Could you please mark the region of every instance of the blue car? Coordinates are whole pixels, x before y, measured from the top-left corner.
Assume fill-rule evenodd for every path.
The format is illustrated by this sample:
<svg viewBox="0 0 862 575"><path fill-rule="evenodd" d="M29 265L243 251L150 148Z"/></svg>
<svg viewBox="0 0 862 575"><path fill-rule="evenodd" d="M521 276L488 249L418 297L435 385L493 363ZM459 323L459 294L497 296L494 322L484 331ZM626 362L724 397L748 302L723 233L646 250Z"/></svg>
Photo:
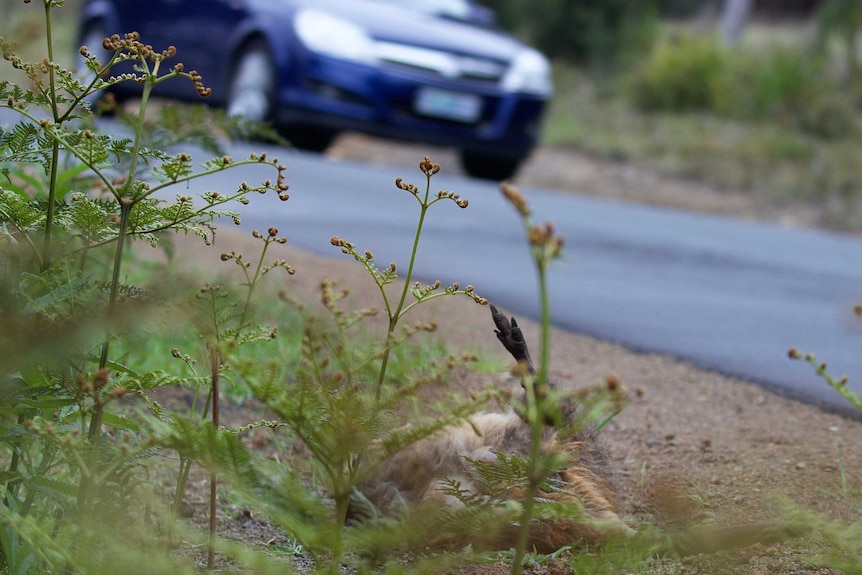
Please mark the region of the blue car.
<svg viewBox="0 0 862 575"><path fill-rule="evenodd" d="M544 108L552 90L548 60L495 27L493 12L468 0L87 0L82 7L79 26L80 42L95 51L107 35L138 31L142 41L159 50L174 44L186 70L197 70L212 90L209 103L227 108L229 114L271 123L299 148L323 151L340 131L351 130L386 137L458 148L465 172L477 177L501 180L512 176L537 143ZM154 93L165 98L194 101L200 100L190 82L163 82ZM121 84L112 89L119 98L133 95L134 85Z"/></svg>

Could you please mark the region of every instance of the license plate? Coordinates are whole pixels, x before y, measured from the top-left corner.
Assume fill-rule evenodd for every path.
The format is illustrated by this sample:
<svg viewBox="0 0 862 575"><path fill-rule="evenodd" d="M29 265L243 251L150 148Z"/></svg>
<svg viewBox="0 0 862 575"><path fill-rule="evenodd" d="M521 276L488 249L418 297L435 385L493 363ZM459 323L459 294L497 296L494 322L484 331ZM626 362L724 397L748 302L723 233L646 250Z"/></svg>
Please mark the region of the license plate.
<svg viewBox="0 0 862 575"><path fill-rule="evenodd" d="M470 123L474 123L480 119L482 110L482 99L477 95L426 87L422 87L417 91L414 104L416 112L423 115Z"/></svg>

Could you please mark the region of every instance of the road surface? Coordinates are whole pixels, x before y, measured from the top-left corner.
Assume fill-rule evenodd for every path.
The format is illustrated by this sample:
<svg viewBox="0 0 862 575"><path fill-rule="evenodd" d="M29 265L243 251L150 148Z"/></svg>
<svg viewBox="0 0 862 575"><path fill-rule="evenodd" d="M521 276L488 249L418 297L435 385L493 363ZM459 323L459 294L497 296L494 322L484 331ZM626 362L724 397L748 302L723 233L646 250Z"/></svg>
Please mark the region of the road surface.
<svg viewBox="0 0 862 575"><path fill-rule="evenodd" d="M549 272L553 323L560 327L616 342L638 351L666 353L721 372L750 380L783 394L851 414L849 406L802 362L788 360L787 351L793 346L828 360L831 373L851 376L850 387L862 392L862 321L853 318L853 306L862 301L862 239L820 231L778 228L774 226L535 189L524 190L538 224L550 219L566 240L564 256ZM274 196L255 197L243 211L243 228L263 230L275 225L292 245L333 257L345 257L328 243L335 234L373 252L382 266L393 260L405 270L419 212L415 198L393 185L397 175L424 187L424 178L417 165L394 168L330 161L318 155L282 150L280 160L286 165L291 199L283 204ZM471 201L464 211L451 202L439 202L430 210L422 238L416 272L419 279L475 284L477 292L518 315L538 317L536 277L520 220L493 183L446 175L444 170L432 179L432 190L454 190ZM249 169L195 183L189 190L219 189L228 192L240 179L252 182L270 174ZM242 144L231 151L241 158L254 148Z"/></svg>
<svg viewBox="0 0 862 575"><path fill-rule="evenodd" d="M551 220L566 239L565 256L549 273L553 323L560 327L616 342L638 351L666 353L721 372L747 379L783 394L855 416L859 416L804 363L786 358L791 345L828 361L833 375L850 375L850 388L862 393L862 321L852 317L853 305L862 302L862 239L814 230L784 229L775 226L536 189L524 189L537 223ZM396 175L424 186L417 164L396 168L329 161L321 156L266 146L271 155L280 154L291 188L291 200L281 203L275 195L254 196L242 212L243 228L263 230L274 225L295 246L334 257L345 257L328 243L334 234L372 251L383 265L394 260L405 270L418 216L418 203L410 194L394 186ZM516 314L537 318L537 283L520 220L493 183L446 175L445 169L432 180L433 189L454 190L471 201L468 210L458 209L453 202L440 202L431 209L422 238L416 270L418 279L475 284L477 292ZM200 180L166 195L209 190L230 191L242 180L253 182L273 176L272 171L250 166ZM230 153L238 159L261 147L234 145Z"/></svg>

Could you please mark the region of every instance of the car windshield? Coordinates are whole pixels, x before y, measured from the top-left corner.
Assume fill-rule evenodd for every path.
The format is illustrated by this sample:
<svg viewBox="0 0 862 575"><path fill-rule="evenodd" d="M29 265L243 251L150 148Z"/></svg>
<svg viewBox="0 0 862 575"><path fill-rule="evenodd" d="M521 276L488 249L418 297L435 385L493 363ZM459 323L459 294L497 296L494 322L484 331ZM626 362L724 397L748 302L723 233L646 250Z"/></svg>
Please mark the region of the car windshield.
<svg viewBox="0 0 862 575"><path fill-rule="evenodd" d="M472 12L469 2L465 0L377 0L377 1L394 5L413 10L465 20L470 18Z"/></svg>

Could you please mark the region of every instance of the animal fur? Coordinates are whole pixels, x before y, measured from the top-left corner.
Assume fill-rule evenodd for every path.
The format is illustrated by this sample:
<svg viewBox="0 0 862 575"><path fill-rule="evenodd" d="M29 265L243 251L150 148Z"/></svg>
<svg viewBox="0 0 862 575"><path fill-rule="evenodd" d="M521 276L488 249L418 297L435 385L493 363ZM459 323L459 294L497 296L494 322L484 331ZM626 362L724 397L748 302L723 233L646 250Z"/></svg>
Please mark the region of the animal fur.
<svg viewBox="0 0 862 575"><path fill-rule="evenodd" d="M452 507L459 507L462 503L448 492L450 481L458 481L461 489L472 494L483 494L471 471L471 461L493 463L498 453L527 459L529 453L530 427L514 412L502 413L480 413L461 425L450 427L399 452L386 461L381 468L361 489L363 495L383 514L395 514L405 506L416 506L435 502ZM563 453L570 463L555 477L555 484L563 486L560 491L538 493L540 497L556 501L580 502L586 515L578 521L559 520L534 524L530 534L530 545L543 552L550 552L573 542L597 543L605 540L610 532L628 530L619 518L606 455L589 433L564 442L558 442L555 430L545 432L543 450ZM508 548L514 545L517 530L505 527L491 546L499 548ZM512 500L520 500L524 494L519 490L512 490L505 495Z"/></svg>
<svg viewBox="0 0 862 575"><path fill-rule="evenodd" d="M348 515L355 520L367 515L369 505L373 514L396 515L407 507L435 504L456 508L464 504L447 489L457 481L461 490L473 495L487 495L475 478L472 461L493 463L499 454L527 459L531 449L531 426L512 409L502 412L482 412L459 425L448 427L403 449L385 461L358 489ZM577 405L564 403L559 429L546 421L542 441L542 452L563 454L566 463L551 479L557 488L549 492L540 491L537 496L543 499L577 504L583 511L574 517L535 520L529 533L529 548L548 554L568 544L602 544L612 537L630 537L636 533L619 518L613 478L607 452L591 428L581 429L572 434L561 433L575 424ZM706 552L787 538L787 530L773 525L764 525L693 530L665 539L667 550L682 554ZM533 365L522 333L514 319L509 320L491 305L497 338L517 361L533 373ZM500 528L491 540L471 541L474 545L504 549L514 546L518 531L517 525L511 524ZM524 498L523 490L513 489L504 495L515 502Z"/></svg>

